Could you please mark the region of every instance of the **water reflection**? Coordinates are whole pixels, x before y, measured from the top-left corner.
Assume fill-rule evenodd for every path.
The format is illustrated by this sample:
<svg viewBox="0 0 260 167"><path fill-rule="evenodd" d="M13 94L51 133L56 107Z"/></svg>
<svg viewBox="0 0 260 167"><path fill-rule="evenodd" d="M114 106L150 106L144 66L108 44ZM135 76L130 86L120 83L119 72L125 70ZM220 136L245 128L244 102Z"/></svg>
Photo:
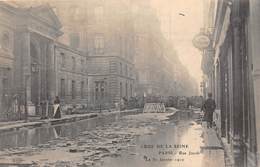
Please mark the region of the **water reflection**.
<svg viewBox="0 0 260 167"><path fill-rule="evenodd" d="M162 125L157 128L159 129L157 133L153 135L149 135L141 136L137 137L135 141L136 145L135 147L131 147L128 151L123 152L121 156L116 158L106 158L103 165L100 166L115 167L131 167L135 166L150 167L156 167L164 165L168 164L166 163L168 162L163 163L158 161L158 157L169 157L169 155L160 155L165 151L166 151L170 150L165 148L166 145L173 145L177 143L180 143L180 138L178 137L179 133L183 133L183 131L179 131L177 127L174 123L169 123L171 124ZM158 147L163 146L163 149Z"/></svg>
<svg viewBox="0 0 260 167"><path fill-rule="evenodd" d="M46 143L51 140L61 137L75 138L76 137L82 132L96 127L97 126L103 125L117 120L122 116L124 115L128 115L128 113L121 114L119 113L113 113L115 114L110 114L105 116L101 116L89 119L76 122L52 126L46 126L35 128L27 129L29 128L24 128L17 131L8 132L2 133L0 135L0 150L12 148L21 147L35 146L37 145Z"/></svg>
<svg viewBox="0 0 260 167"><path fill-rule="evenodd" d="M200 147L203 143L201 136L201 127L193 122L185 122L179 122L177 126L174 122L165 125L161 125L157 133L153 135L148 135L137 137L135 142L136 146L124 151L120 157L113 158L107 157L103 164L96 166L117 167L131 167L135 166L150 167L159 167L157 166L166 167L174 167L178 166L183 167L190 167L191 165L197 167L201 167L203 160L203 154L200 153ZM187 148L174 148L178 145L187 145ZM179 151L185 152L185 155L179 155ZM198 153L193 155L189 155L188 156L189 152ZM150 147L145 149L144 146Z"/></svg>

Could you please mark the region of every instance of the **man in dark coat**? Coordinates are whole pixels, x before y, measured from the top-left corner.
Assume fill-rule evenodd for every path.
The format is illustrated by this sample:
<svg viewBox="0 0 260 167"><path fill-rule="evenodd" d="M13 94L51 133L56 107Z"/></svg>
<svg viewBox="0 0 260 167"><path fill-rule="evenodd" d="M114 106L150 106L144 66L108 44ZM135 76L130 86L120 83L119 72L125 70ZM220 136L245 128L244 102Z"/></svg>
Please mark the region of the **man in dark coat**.
<svg viewBox="0 0 260 167"><path fill-rule="evenodd" d="M210 128L208 127L212 128L213 116L213 112L214 112L216 108L216 104L214 99L212 99L212 93L208 93L208 99L205 99L207 100L203 103L202 108L203 113L204 111L204 118L207 122L207 127Z"/></svg>

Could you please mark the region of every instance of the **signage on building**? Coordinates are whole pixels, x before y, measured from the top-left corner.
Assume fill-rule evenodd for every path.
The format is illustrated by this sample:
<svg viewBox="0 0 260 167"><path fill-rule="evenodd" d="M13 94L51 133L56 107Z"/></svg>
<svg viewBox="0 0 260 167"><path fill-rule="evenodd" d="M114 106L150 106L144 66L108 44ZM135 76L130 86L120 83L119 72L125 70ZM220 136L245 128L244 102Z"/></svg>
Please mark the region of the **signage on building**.
<svg viewBox="0 0 260 167"><path fill-rule="evenodd" d="M210 43L210 38L206 35L201 33L197 35L196 35L193 40L192 42L193 42L194 47L198 48L199 50L203 50L209 47Z"/></svg>

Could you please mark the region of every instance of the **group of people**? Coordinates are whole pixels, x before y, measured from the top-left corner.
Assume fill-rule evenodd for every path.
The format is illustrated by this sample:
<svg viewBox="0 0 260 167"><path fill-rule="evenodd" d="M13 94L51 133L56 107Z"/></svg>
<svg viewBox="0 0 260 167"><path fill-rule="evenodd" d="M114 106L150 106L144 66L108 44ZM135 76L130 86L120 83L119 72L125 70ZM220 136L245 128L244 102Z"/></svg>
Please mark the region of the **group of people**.
<svg viewBox="0 0 260 167"><path fill-rule="evenodd" d="M201 111L204 112L204 116L203 121L204 119L207 123L207 127L209 128L212 128L213 122L213 114L216 108L216 104L214 99L212 97L212 93L208 93L208 97L203 103L201 107ZM56 118L61 118L61 111L60 104L60 100L58 96L57 95L54 101L54 112L53 117Z"/></svg>

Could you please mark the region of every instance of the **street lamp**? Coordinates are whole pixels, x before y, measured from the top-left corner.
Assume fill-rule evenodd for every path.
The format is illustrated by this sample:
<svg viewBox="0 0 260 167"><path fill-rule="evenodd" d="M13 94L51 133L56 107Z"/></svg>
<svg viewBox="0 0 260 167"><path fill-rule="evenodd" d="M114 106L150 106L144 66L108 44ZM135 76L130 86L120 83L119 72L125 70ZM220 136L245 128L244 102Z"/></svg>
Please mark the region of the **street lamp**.
<svg viewBox="0 0 260 167"><path fill-rule="evenodd" d="M27 123L28 119L28 109L27 94L27 83L30 77L29 73L28 75L27 73L25 76L25 96L24 94L25 98L24 104L25 102L24 106L25 104L25 120Z"/></svg>

